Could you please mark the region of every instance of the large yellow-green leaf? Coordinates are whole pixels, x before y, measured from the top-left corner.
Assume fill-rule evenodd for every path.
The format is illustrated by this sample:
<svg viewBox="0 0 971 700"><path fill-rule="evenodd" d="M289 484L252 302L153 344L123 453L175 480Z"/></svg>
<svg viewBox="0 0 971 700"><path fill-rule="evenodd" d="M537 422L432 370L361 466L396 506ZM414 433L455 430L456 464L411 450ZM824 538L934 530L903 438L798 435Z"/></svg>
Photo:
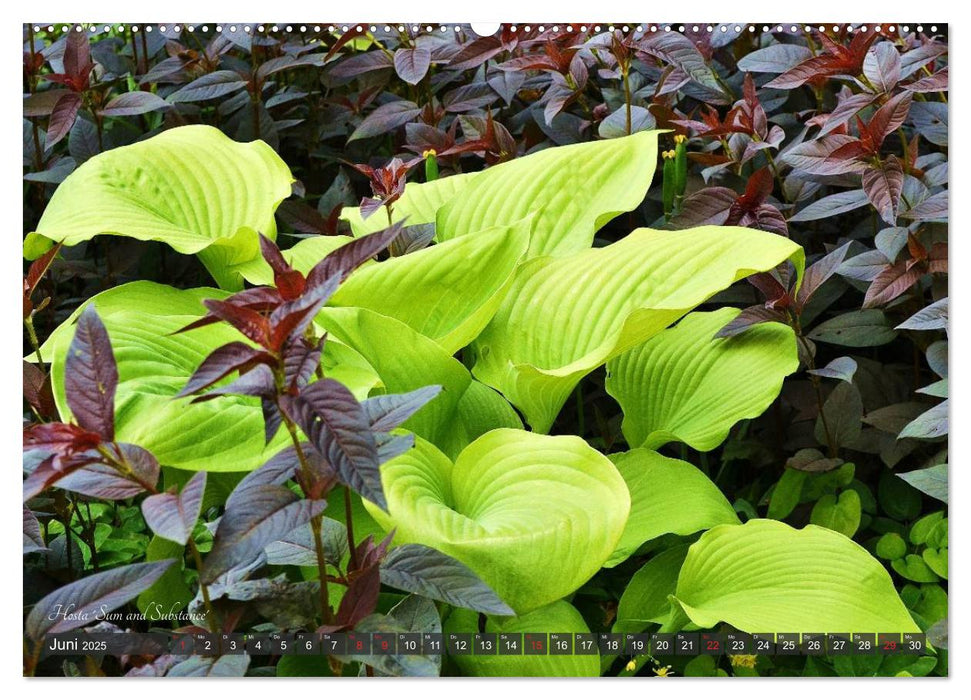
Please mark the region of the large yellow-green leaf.
<svg viewBox="0 0 971 700"><path fill-rule="evenodd" d="M675 326L607 362L606 391L618 401L624 413L623 431L628 444L653 449L675 439L701 451L711 450L723 442L732 426L740 420L760 416L778 395L785 377L799 368L795 336L790 327L776 323L760 324L735 337L715 339L714 335L740 312L736 308L723 308L713 312L689 314Z"/></svg>
<svg viewBox="0 0 971 700"><path fill-rule="evenodd" d="M612 627L614 632L639 632L645 629L652 623L665 623L669 621L672 613L672 605L669 597L675 592L680 570L688 551L688 544L677 546L655 555L636 572L627 585L618 604L617 618Z"/></svg>
<svg viewBox="0 0 971 700"><path fill-rule="evenodd" d="M493 228L476 236L448 241L422 250L365 267L354 274L338 290L330 302L336 306L351 306L367 308L402 321L415 330L438 343L452 355L476 337L489 321L498 307L529 242L529 218L511 225Z"/></svg>
<svg viewBox="0 0 971 700"><path fill-rule="evenodd" d="M626 484L609 460L576 436L545 436L514 429L497 429L483 435L465 448L454 463L430 443L418 438L416 448L382 466L382 481L388 504L388 514L367 503L376 520L388 529L397 527L397 542L416 542L439 549L468 565L520 614L569 595L600 569L619 541L631 506Z"/></svg>
<svg viewBox="0 0 971 700"><path fill-rule="evenodd" d="M521 266L496 315L475 342L477 359L473 372L477 378L500 391L523 412L534 431L547 432L567 397L581 378L603 362L652 337L700 303L736 281L755 272L767 270L792 257L801 275L804 258L800 246L778 235L741 227L706 226L678 231L637 230L615 244L558 258L547 257L530 260Z"/></svg>
<svg viewBox="0 0 971 700"><path fill-rule="evenodd" d="M712 627L723 621L743 631L753 633L795 631L867 633L920 631L900 599L888 571L862 547L843 535L811 524L800 530L774 520L753 520L743 525L723 525L708 531L690 549L679 576L676 595L683 609L694 623L702 627Z"/></svg>
<svg viewBox="0 0 971 700"><path fill-rule="evenodd" d="M265 142L236 143L212 126L194 125L170 129L144 141L103 153L86 161L57 188L37 227L36 233L51 241L74 245L98 235L114 235L165 242L180 253L197 253L221 286L228 288L241 288L240 276L226 272L225 267L258 256L257 230L271 237L275 235L274 210L290 193L293 178L287 166ZM25 256L34 257L44 251L43 241L33 236L25 245Z"/></svg>
<svg viewBox="0 0 971 700"><path fill-rule="evenodd" d="M456 195L465 190L478 173L469 173L449 176L425 183L408 183L401 198L392 205L392 223L407 218L407 225L435 222L438 210ZM344 207L341 212L341 218L349 223L355 236L361 236L378 231L388 226L388 220L385 210L379 210L366 219L362 219L359 207Z"/></svg>
<svg viewBox="0 0 971 700"><path fill-rule="evenodd" d="M722 524L737 524L739 520L732 506L714 483L697 468L685 461L666 457L647 449L635 449L628 452L608 455L626 482L631 498L630 514L620 541L605 566L614 566L625 560L644 543L665 534L687 535Z"/></svg>
<svg viewBox="0 0 971 700"><path fill-rule="evenodd" d="M521 421L505 399L488 387L472 379L469 370L438 344L398 320L367 309L351 307L327 307L318 315L317 322L361 357L380 380L379 393L403 393L433 384L441 385L443 389L439 395L411 417L403 426L430 441L451 456L455 456L471 441L488 430L501 427L521 427Z"/></svg>
<svg viewBox="0 0 971 700"><path fill-rule="evenodd" d="M619 214L635 209L645 197L656 168L658 131L646 131L622 138L551 148L486 169L439 211L436 221L437 237L444 240L478 232L488 227L512 223L534 213L534 227L528 256L561 255L583 250L589 247L597 230Z"/></svg>
<svg viewBox="0 0 971 700"><path fill-rule="evenodd" d="M401 321L420 333L438 342L450 355L467 345L484 328L498 307L528 246L530 221L526 219L509 226L495 227L476 236L449 241L406 255L363 266L344 283L330 301L330 305L366 308ZM351 239L343 236L307 238L282 253L292 266L305 273L328 254ZM261 257L236 268L252 284L273 284L273 272Z"/></svg>
<svg viewBox="0 0 971 700"><path fill-rule="evenodd" d="M163 465L198 471L246 471L258 467L283 446L286 434L281 433L269 447L264 447L264 426L258 398L226 397L192 405L190 398L173 399L205 357L218 346L242 338L234 329L224 325L214 325L177 335L169 335L200 317L205 312L201 299L225 297L224 291L207 288L181 290L149 282L134 282L105 291L91 299L107 328L118 367L119 381L116 397L116 437L119 441L135 443L151 451ZM64 418L70 415L64 393L64 364L74 329L72 317L57 329L42 349L42 355L53 360L53 387L58 409Z"/></svg>
<svg viewBox="0 0 971 700"><path fill-rule="evenodd" d="M464 675L490 677L595 677L600 675L600 658L598 653L588 655L584 654L556 655L464 655L452 657ZM589 629L580 613L570 604L565 601L558 601L520 616L502 617L490 616L486 618L485 632L494 634L507 633L559 633L571 636L578 633L589 633ZM443 624L443 634L458 633L479 633L478 613L470 610L455 608Z"/></svg>

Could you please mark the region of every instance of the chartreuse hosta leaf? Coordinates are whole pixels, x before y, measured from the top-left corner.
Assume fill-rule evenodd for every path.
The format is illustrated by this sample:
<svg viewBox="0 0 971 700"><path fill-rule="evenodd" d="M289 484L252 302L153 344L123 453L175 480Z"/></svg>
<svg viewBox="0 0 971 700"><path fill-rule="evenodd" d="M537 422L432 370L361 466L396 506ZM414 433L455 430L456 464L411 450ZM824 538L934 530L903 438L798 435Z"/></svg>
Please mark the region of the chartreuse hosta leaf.
<svg viewBox="0 0 971 700"><path fill-rule="evenodd" d="M188 470L223 471L249 471L261 465L287 442L282 431L268 448L264 446L263 419L257 398L225 397L191 405L191 398L173 399L205 357L219 345L242 339L240 335L228 326L212 325L177 335L170 334L204 315L203 298L224 298L227 293L211 288L183 290L143 281L118 286L96 296L91 300L106 325L119 369L119 382L116 399L116 437L119 441L135 443L153 452L161 464ZM332 342L326 344L323 362L327 375L347 383L358 398L363 398L379 379L351 348ZM70 415L64 393L64 366L76 319L86 303L54 331L41 350L42 358L53 363L53 387L58 409L65 419Z"/></svg>
<svg viewBox="0 0 971 700"><path fill-rule="evenodd" d="M530 260L521 266L496 315L474 343L478 358L472 372L477 378L500 391L522 411L535 431L546 432L577 382L597 366L653 336L699 304L737 280L792 258L800 275L804 261L803 251L796 243L777 235L741 227L707 226L679 231L636 230L617 243L559 258L546 257Z"/></svg>
<svg viewBox="0 0 971 700"><path fill-rule="evenodd" d="M406 255L366 265L350 276L330 301L330 305L366 308L397 319L441 345L449 354L453 354L470 342L491 319L512 279L516 267L528 247L530 219L507 226L495 227L476 236L452 240ZM282 253L290 264L305 273L328 254L351 239L347 237L316 237L304 240ZM246 280L254 284L273 284L273 272L262 258L237 268Z"/></svg>
<svg viewBox="0 0 971 700"><path fill-rule="evenodd" d="M789 629L840 630L853 633L920 632L897 593L892 580L886 569L861 546L839 533L812 524L798 530L775 520L752 520L743 525L722 525L707 531L690 549L680 574L676 591L677 599L691 621L703 628L712 627L723 621L745 632L774 631Z"/></svg>
<svg viewBox="0 0 971 700"><path fill-rule="evenodd" d="M100 154L85 162L57 188L35 231L49 241L30 237L25 246L25 255L32 258L42 253L51 240L73 245L103 234L162 241L181 253L197 254L223 288L241 288L241 277L227 272L226 267L258 256L257 230L271 237L275 235L274 210L291 192L292 175L284 162L265 142L236 143L212 126L193 125L171 129L144 141Z"/></svg>
<svg viewBox="0 0 971 700"><path fill-rule="evenodd" d="M483 435L465 448L454 462L431 444L418 438L414 449L382 466L382 481L389 508L387 514L366 503L376 520L389 529L395 527L397 543L416 542L438 549L466 564L520 615L570 594L591 577L610 556L622 534L631 503L625 482L609 460L576 436L545 436L514 429L497 429Z"/></svg>
<svg viewBox="0 0 971 700"><path fill-rule="evenodd" d="M218 346L241 338L237 332L227 326L215 325L178 335L169 335L201 316L205 310L200 300L226 296L220 290L205 288L184 291L148 282L136 282L107 290L92 300L108 331L120 374L116 398L116 439L137 444L151 451L163 465L198 471L246 471L261 465L283 446L285 436L282 432L268 448L264 446L263 419L257 398L229 397L191 405L191 398L173 399L205 357ZM53 389L59 412L64 418L70 414L64 395L64 365L74 328L72 319L67 319L42 348L42 355L53 363Z"/></svg>
<svg viewBox="0 0 971 700"><path fill-rule="evenodd" d="M448 176L426 183L408 183L401 198L392 204L392 223L407 218L406 225L412 225L435 222L438 210L454 197L465 190L478 173L469 173ZM343 207L340 218L350 223L354 236L361 236L379 231L388 225L386 210L379 210L366 219L362 219L359 207Z"/></svg>
<svg viewBox="0 0 971 700"><path fill-rule="evenodd" d="M644 543L665 534L687 535L722 524L737 524L739 520L732 506L713 482L698 469L687 462L663 456L651 450L641 448L608 456L627 484L631 500L630 514L620 541L605 566L614 566L625 560Z"/></svg>
<svg viewBox="0 0 971 700"><path fill-rule="evenodd" d="M548 655L465 655L452 657L464 675L503 677L595 677L600 675L600 662L599 653L590 654ZM485 623L485 633L564 633L571 636L578 633L589 633L589 628L581 615L570 603L560 600L522 615L505 617L487 616ZM444 622L443 633L476 633L480 631L477 612L456 607Z"/></svg>
<svg viewBox="0 0 971 700"><path fill-rule="evenodd" d="M492 226L510 224L534 213L534 225L528 256L561 255L583 250L589 247L597 230L620 213L631 211L641 203L651 183L657 160L657 142L659 131L645 131L630 136L548 149L489 168L481 173L455 197L439 210L436 220L437 237L442 240L473 234Z"/></svg>
<svg viewBox="0 0 971 700"><path fill-rule="evenodd" d="M474 380L467 368L432 340L418 333L399 320L363 308L326 308L318 315L317 322L366 362L380 382L380 389L387 393L403 393L433 384L442 385L441 393L409 419L402 426L433 443L453 458L470 442L487 431L502 427L522 427L521 421L510 405L492 389Z"/></svg>
<svg viewBox="0 0 971 700"><path fill-rule="evenodd" d="M618 401L624 413L623 432L628 444L653 449L675 439L701 451L711 450L720 444L737 421L758 416L771 404L781 390L783 379L798 368L796 341L791 327L776 323L760 324L733 338L714 338L715 334L739 313L737 309L723 308L713 312L689 314L675 326L607 362L606 391Z"/></svg>

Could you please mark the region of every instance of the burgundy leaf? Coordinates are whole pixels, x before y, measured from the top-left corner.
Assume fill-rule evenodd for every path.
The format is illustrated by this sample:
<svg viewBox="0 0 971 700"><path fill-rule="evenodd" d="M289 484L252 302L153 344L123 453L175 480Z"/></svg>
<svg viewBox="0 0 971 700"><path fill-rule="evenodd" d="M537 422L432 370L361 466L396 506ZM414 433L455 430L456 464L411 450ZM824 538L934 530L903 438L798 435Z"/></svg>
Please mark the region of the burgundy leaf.
<svg viewBox="0 0 971 700"><path fill-rule="evenodd" d="M63 62L65 73L79 80L79 85L86 87L89 74L94 67L90 52L90 42L85 32L71 32L67 38L64 53Z"/></svg>
<svg viewBox="0 0 971 700"><path fill-rule="evenodd" d="M93 462L73 471L57 482L58 488L82 494L87 496L109 500L123 500L134 497L154 488L158 481L161 466L152 454L139 446L124 443L103 446L108 450L114 453L116 460L126 465L127 471L123 472L102 462Z"/></svg>
<svg viewBox="0 0 971 700"><path fill-rule="evenodd" d="M154 93L142 91L135 91L119 95L110 101L101 111L101 115L112 117L131 116L169 109L173 108L171 104Z"/></svg>
<svg viewBox="0 0 971 700"><path fill-rule="evenodd" d="M769 232L788 237L788 226L784 216L775 206L766 203L758 206L752 211L745 213L739 221L739 225Z"/></svg>
<svg viewBox="0 0 971 700"><path fill-rule="evenodd" d="M718 81L712 69L699 50L691 40L679 32L659 32L651 35L647 39L640 42L637 46L638 53L657 58L675 66L688 75L696 82L720 94L724 95L724 90Z"/></svg>
<svg viewBox="0 0 971 700"><path fill-rule="evenodd" d="M348 142L364 138L369 138L387 133L413 120L421 114L421 108L414 103L406 100L397 100L380 106L368 115L348 138Z"/></svg>
<svg viewBox="0 0 971 700"><path fill-rule="evenodd" d="M936 221L947 222L949 213L949 194L948 190L944 190L920 202L910 209L901 214L902 217L916 221Z"/></svg>
<svg viewBox="0 0 971 700"><path fill-rule="evenodd" d="M900 55L893 43L888 40L874 45L867 54L862 66L864 75L877 90L884 93L890 93L900 80L901 66Z"/></svg>
<svg viewBox="0 0 971 700"><path fill-rule="evenodd" d="M824 136L845 124L863 109L870 105L876 99L875 95L865 93L851 94L845 98L840 100L838 105L831 113L818 116L809 121L821 124L820 136Z"/></svg>
<svg viewBox="0 0 971 700"><path fill-rule="evenodd" d="M500 599L493 589L464 564L441 552L421 544L405 544L392 550L380 565L381 582L394 588L483 613L497 615L514 615L514 611Z"/></svg>
<svg viewBox="0 0 971 700"><path fill-rule="evenodd" d="M503 47L499 37L489 36L487 37L480 37L463 46L461 50L451 58L448 65L449 69L462 70L476 68L501 52Z"/></svg>
<svg viewBox="0 0 971 700"><path fill-rule="evenodd" d="M390 460L406 452L414 447L414 435L410 433L403 435L395 435L387 433L375 433L375 441L377 448L378 460L380 464L384 464Z"/></svg>
<svg viewBox="0 0 971 700"><path fill-rule="evenodd" d="M326 340L326 335L314 344L303 338L299 338L285 349L283 357L286 383L291 390L303 387L310 381L319 366L322 350Z"/></svg>
<svg viewBox="0 0 971 700"><path fill-rule="evenodd" d="M23 360L23 397L40 416L48 417L57 415L57 410L53 395L51 380L49 376L44 374L36 365Z"/></svg>
<svg viewBox="0 0 971 700"><path fill-rule="evenodd" d="M780 310L767 308L762 305L755 305L745 309L716 333L715 338L721 338L732 337L740 334L749 328L760 323L770 322L787 323L786 315Z"/></svg>
<svg viewBox="0 0 971 700"><path fill-rule="evenodd" d="M945 67L938 72L915 81L905 86L905 89L914 92L922 93L933 92L944 92L948 90L949 76L949 68Z"/></svg>
<svg viewBox="0 0 971 700"><path fill-rule="evenodd" d="M373 613L376 607L381 586L380 570L378 566L372 566L351 579L346 592L341 600L336 616L337 628L351 628L361 620Z"/></svg>
<svg viewBox="0 0 971 700"><path fill-rule="evenodd" d="M324 500L302 500L286 486L263 485L246 489L243 495L229 502L216 530L212 549L206 558L200 578L205 583L212 583L223 573L259 557L267 544L279 540L321 513L327 507Z"/></svg>
<svg viewBox="0 0 971 700"><path fill-rule="evenodd" d="M190 378L184 388L177 394L176 398L188 396L208 387L235 371L243 372L258 363L272 361L272 357L258 348L254 348L240 341L233 341L216 349L206 357Z"/></svg>
<svg viewBox="0 0 971 700"><path fill-rule="evenodd" d="M339 80L347 80L374 71L393 68L393 59L382 51L369 51L346 58L332 67L329 71L330 77Z"/></svg>
<svg viewBox="0 0 971 700"><path fill-rule="evenodd" d="M146 523L156 535L182 545L186 544L200 515L206 483L206 472L197 472L188 482L179 494L165 493L149 496L142 504L142 510Z"/></svg>
<svg viewBox="0 0 971 700"><path fill-rule="evenodd" d="M748 282L757 288L764 296L766 300L766 306L770 308L785 308L789 302L789 295L785 285L774 275L769 272L763 272L754 274L746 278Z"/></svg>
<svg viewBox="0 0 971 700"><path fill-rule="evenodd" d="M24 480L22 484L22 499L25 503L73 472L85 466L99 461L101 457L98 453L93 451L75 451L68 454L55 454L43 460Z"/></svg>
<svg viewBox="0 0 971 700"><path fill-rule="evenodd" d="M45 145L48 151L71 131L82 103L82 99L79 94L71 92L62 96L55 105L50 117Z"/></svg>
<svg viewBox="0 0 971 700"><path fill-rule="evenodd" d="M888 302L898 297L919 281L923 271L917 267L909 267L906 261L902 261L894 265L886 267L873 281L867 290L863 304L865 310Z"/></svg>
<svg viewBox="0 0 971 700"><path fill-rule="evenodd" d="M281 407L291 420L298 424L320 455L327 459L344 483L362 496L386 510L387 506L381 483L376 443L364 410L348 389L337 381L328 378L319 381L303 389L297 397L284 396L281 400Z"/></svg>
<svg viewBox="0 0 971 700"><path fill-rule="evenodd" d="M35 642L40 641L45 635L68 631L86 625L98 615L111 611L126 603L153 584L176 562L173 558L160 561L128 565L86 577L60 588L44 597L34 605L24 624L24 633ZM57 612L70 611L71 615L61 615Z"/></svg>
<svg viewBox="0 0 971 700"><path fill-rule="evenodd" d="M889 100L874 113L867 125L869 130L874 135L878 147L887 136L901 126L907 118L912 100L912 94L908 92L902 92Z"/></svg>
<svg viewBox="0 0 971 700"><path fill-rule="evenodd" d="M234 304L231 300L222 301L214 299L206 299L203 303L212 315L230 324L249 339L265 347L269 347L269 324L266 318L256 311L252 309Z"/></svg>
<svg viewBox="0 0 971 700"><path fill-rule="evenodd" d="M44 541L41 531L40 525L36 517L33 513L27 506L23 506L23 554L25 555L36 552L49 551Z"/></svg>
<svg viewBox="0 0 971 700"><path fill-rule="evenodd" d="M219 70L206 74L192 81L167 97L168 102L172 103L206 101L225 96L246 86L246 81L236 72L232 70Z"/></svg>
<svg viewBox="0 0 971 700"><path fill-rule="evenodd" d="M282 415L276 402L275 398L261 397L261 403L262 415L264 422L265 444L269 444L274 438L282 424Z"/></svg>
<svg viewBox="0 0 971 700"><path fill-rule="evenodd" d="M276 352L289 343L301 337L323 305L327 302L336 290L339 284L339 279L335 276L318 285L309 285L304 295L291 301L286 302L273 311L270 317L271 328L270 347Z"/></svg>
<svg viewBox="0 0 971 700"><path fill-rule="evenodd" d="M671 220L670 225L674 228L680 229L706 225L719 225L724 224L728 217L729 211L739 195L733 190L726 187L706 187L690 194L683 200L681 212Z"/></svg>
<svg viewBox="0 0 971 700"><path fill-rule="evenodd" d="M795 299L797 313L800 313L816 291L837 271L842 264L850 247L850 242L829 253L805 269L801 285Z"/></svg>
<svg viewBox="0 0 971 700"><path fill-rule="evenodd" d="M851 158L847 159L833 158L834 154L843 149L849 144L858 144L859 140L851 136L839 134L829 134L818 139L800 144L787 150L781 159L797 170L812 174L829 175L859 171L864 166Z"/></svg>
<svg viewBox="0 0 971 700"><path fill-rule="evenodd" d="M266 364L260 364L228 384L210 391L194 398L192 403L200 403L224 396L238 395L243 396L253 396L265 398L272 398L276 392L276 385L273 371Z"/></svg>
<svg viewBox="0 0 971 700"><path fill-rule="evenodd" d="M114 440L114 403L118 377L117 367L106 328L97 313L93 304L89 304L78 318L75 334L70 346L65 363L65 391L68 404L79 426L91 432L97 433L106 441Z"/></svg>
<svg viewBox="0 0 971 700"><path fill-rule="evenodd" d="M400 48L394 52L394 65L397 75L408 84L415 85L421 81L427 73L431 63L431 53L430 49L422 47Z"/></svg>
<svg viewBox="0 0 971 700"><path fill-rule="evenodd" d="M381 231L357 238L332 252L310 270L307 276L308 287L313 288L324 283L333 277L339 276L341 283L359 266L376 255L387 247L401 232L403 225L403 220Z"/></svg>
<svg viewBox="0 0 971 700"><path fill-rule="evenodd" d="M46 273L61 248L62 243L58 243L32 263L25 278L24 285L24 293L28 296L34 291L37 285Z"/></svg>
<svg viewBox="0 0 971 700"><path fill-rule="evenodd" d="M281 203L276 212L277 217L285 224L297 232L306 234L329 235L329 226L326 218L316 209L299 200L288 200Z"/></svg>
<svg viewBox="0 0 971 700"><path fill-rule="evenodd" d="M900 162L895 156L890 155L878 166L870 166L863 172L862 185L870 201L877 210L883 220L891 226L895 225L901 195L903 187L904 175Z"/></svg>
<svg viewBox="0 0 971 700"><path fill-rule="evenodd" d="M390 394L375 396L364 400L361 404L367 417L371 430L378 432L387 432L398 427L430 401L438 396L442 392L442 387L438 385L431 385L403 394Z"/></svg>

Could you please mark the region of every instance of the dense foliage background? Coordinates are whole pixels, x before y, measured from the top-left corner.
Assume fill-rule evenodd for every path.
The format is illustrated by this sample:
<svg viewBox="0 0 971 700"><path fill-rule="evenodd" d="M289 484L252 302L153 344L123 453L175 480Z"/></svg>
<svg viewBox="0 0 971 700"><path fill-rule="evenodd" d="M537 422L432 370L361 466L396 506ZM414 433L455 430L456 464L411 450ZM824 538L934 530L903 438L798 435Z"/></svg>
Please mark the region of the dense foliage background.
<svg viewBox="0 0 971 700"><path fill-rule="evenodd" d="M767 27L701 26L680 32L652 26L505 26L494 37L477 37L467 27L394 26L258 28L254 27L97 27L78 32L24 27L24 234L32 232L58 184L87 159L179 125L208 123L237 141L265 140L299 179L276 213L280 248L306 237L348 233L340 211L374 195L389 199L402 185L476 171L547 148L661 128L661 161L646 200L599 231L594 246L610 244L637 227L682 229L705 224L741 225L785 236L804 247L810 263L838 250L808 304L794 292L786 269L738 282L711 302L745 308L736 327L771 319L791 325L798 337L801 365L763 416L739 423L721 447L704 453L672 444L661 451L700 466L743 518L770 517L796 526L817 523L851 536L885 563L905 604L939 650L946 649L947 585L947 363L948 69L946 28L883 26ZM24 283L25 355L88 297L133 279L153 280L183 288L213 285L208 272L194 256L180 255L161 243L103 236L69 248ZM43 533L42 550L25 556L25 603L87 573L144 559L151 538L137 505L86 498L55 489L32 503ZM934 657L863 657L826 662L796 656L758 661L674 659L676 674L946 674L946 652ZM605 392L603 367L583 379L550 431L581 436L604 453L624 448L619 404ZM593 632L612 628L626 585L642 560L635 558L596 575L572 600ZM57 419L43 365L24 363L24 421ZM138 661L106 659L101 667L66 664L62 672L88 675L125 672Z"/></svg>

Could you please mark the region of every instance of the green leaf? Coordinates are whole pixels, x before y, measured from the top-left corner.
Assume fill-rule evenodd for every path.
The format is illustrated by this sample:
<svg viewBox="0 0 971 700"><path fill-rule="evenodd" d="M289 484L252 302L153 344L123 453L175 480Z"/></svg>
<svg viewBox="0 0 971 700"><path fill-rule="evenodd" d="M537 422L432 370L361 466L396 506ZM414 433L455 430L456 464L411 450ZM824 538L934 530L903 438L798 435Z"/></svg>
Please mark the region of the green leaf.
<svg viewBox="0 0 971 700"><path fill-rule="evenodd" d="M206 298L224 298L226 293L210 288L182 290L142 280L116 287L93 297L88 303L93 303L108 330L119 371L119 383L116 396L116 440L140 445L154 454L162 465L193 471L249 471L263 464L287 442L283 431L268 447L264 443L264 425L258 399L249 397L224 397L192 405L191 398L173 399L205 357L215 348L242 337L227 325L213 325L176 335L171 334L202 316L205 311L201 301ZM74 331L73 322L86 303L55 330L42 348L42 357L51 358L54 395L61 416L66 419L70 416L64 392L64 373L67 350Z"/></svg>
<svg viewBox="0 0 971 700"><path fill-rule="evenodd" d="M880 309L865 309L845 313L823 322L808 334L808 339L848 347L871 347L883 345L893 340L897 335L890 322Z"/></svg>
<svg viewBox="0 0 971 700"><path fill-rule="evenodd" d="M468 369L434 341L418 333L400 321L367 309L355 308L325 308L316 320L366 362L380 380L384 393L404 393L432 384L443 385L442 392L407 421L403 427L430 441L451 456L455 456L470 442L488 430L501 427L522 427L518 417L503 398L487 387L472 379Z"/></svg>
<svg viewBox="0 0 971 700"><path fill-rule="evenodd" d="M939 581L938 577L921 556L916 554L909 554L902 558L894 560L891 564L893 569L903 577L912 581L923 583L931 583Z"/></svg>
<svg viewBox="0 0 971 700"><path fill-rule="evenodd" d="M690 549L679 578L676 595L691 621L704 628L710 628L723 621L745 632L791 629L840 629L851 632L920 632L898 596L890 576L880 563L863 548L841 534L813 525L797 530L777 521L754 520L739 526L723 525L708 531Z"/></svg>
<svg viewBox="0 0 971 700"><path fill-rule="evenodd" d="M600 675L600 654L584 655L465 655L452 657L464 675L502 677L595 677ZM556 601L546 606L516 617L486 617L485 633L589 633L589 628L580 613L566 601ZM456 608L445 621L443 627L444 634L455 633L475 633L479 631L477 612Z"/></svg>
<svg viewBox="0 0 971 700"><path fill-rule="evenodd" d="M419 251L365 267L354 274L340 287L331 300L331 305L367 308L402 321L415 330L439 343L450 354L454 354L478 335L495 313L512 279L514 272L528 245L530 221L526 220L480 232L476 235L444 242Z"/></svg>
<svg viewBox="0 0 971 700"><path fill-rule="evenodd" d="M662 624L668 620L671 612L671 603L668 596L674 594L682 565L688 552L688 544L669 549L653 557L633 575L619 601L617 612L617 619L613 626L613 632L641 632L652 623Z"/></svg>
<svg viewBox="0 0 971 700"><path fill-rule="evenodd" d="M810 473L790 468L786 468L772 491L767 514L769 518L780 520L790 515L800 501L803 485Z"/></svg>
<svg viewBox="0 0 971 700"><path fill-rule="evenodd" d="M915 488L932 497L945 503L948 503L948 473L946 464L940 464L929 468L898 474L896 475Z"/></svg>
<svg viewBox="0 0 971 700"><path fill-rule="evenodd" d="M607 362L606 391L620 403L624 414L622 431L629 444L653 449L673 440L683 442L700 451L711 450L721 444L736 421L760 416L781 391L783 379L799 367L795 336L790 327L776 323L760 324L733 338L714 338L716 333L740 313L737 309L723 308L713 312L690 314L673 327Z"/></svg>
<svg viewBox="0 0 971 700"><path fill-rule="evenodd" d="M679 231L637 230L615 244L558 258L536 258L522 265L495 317L475 342L477 361L473 369L475 376L502 393L522 411L535 432L546 432L577 382L597 366L654 336L684 314L730 284L757 271L765 271L792 257L802 273L803 249L786 238L748 228L709 226Z"/></svg>
<svg viewBox="0 0 971 700"><path fill-rule="evenodd" d="M907 543L898 533L890 532L883 535L878 541L876 547L877 556L883 559L890 560L901 558L905 556L907 552Z"/></svg>
<svg viewBox="0 0 971 700"><path fill-rule="evenodd" d="M236 143L212 126L193 125L167 130L145 141L107 151L86 161L57 188L35 231L52 241L71 246L99 235L117 235L164 242L183 254L197 254L222 287L236 290L242 286L240 275L227 273L226 267L258 256L257 231L275 237L274 211L279 203L290 195L293 178L287 166L265 142Z"/></svg>
<svg viewBox="0 0 971 700"><path fill-rule="evenodd" d="M687 462L666 457L647 449L636 449L628 452L609 456L626 483L630 494L631 504L630 513L622 537L615 550L604 566L611 567L623 562L644 543L665 534L687 535L722 524L737 524L739 520L732 506L715 485L699 470Z"/></svg>
<svg viewBox="0 0 971 700"><path fill-rule="evenodd" d="M512 429L498 429L483 435L463 450L454 463L432 444L418 438L414 449L382 466L382 480L388 504L388 514L365 502L375 519L389 530L397 527L396 543L423 543L460 560L482 578L511 607L521 614L572 593L602 567L620 539L630 508L630 497L623 479L608 459L574 436L545 436Z"/></svg>
<svg viewBox="0 0 971 700"><path fill-rule="evenodd" d="M810 518L810 522L835 531L850 537L854 535L859 527L862 512L860 495L854 490L850 489L842 492L838 496L831 494L825 495L819 499L813 508Z"/></svg>
<svg viewBox="0 0 971 700"><path fill-rule="evenodd" d="M508 225L535 213L534 226L529 249L529 257L569 254L586 249L591 245L595 232L619 214L635 209L643 200L652 180L656 165L658 131L646 131L622 138L550 148L488 168L439 211L436 222L438 239L445 240L474 233L493 226Z"/></svg>
<svg viewBox="0 0 971 700"><path fill-rule="evenodd" d="M938 549L929 548L922 551L922 558L929 568L936 574L942 578L948 579L948 547Z"/></svg>
<svg viewBox="0 0 971 700"><path fill-rule="evenodd" d="M467 173L454 175L424 183L407 183L403 195L393 204L392 223L407 219L407 224L412 225L435 222L438 211L449 201L458 194L466 190L478 173ZM379 211L366 219L362 219L359 207L343 207L340 218L348 222L356 237L379 231L388 225L388 220L384 211Z"/></svg>
<svg viewBox="0 0 971 700"><path fill-rule="evenodd" d="M899 435L900 439L907 438L930 439L941 437L948 434L949 426L949 400L945 400L931 408L906 425Z"/></svg>

